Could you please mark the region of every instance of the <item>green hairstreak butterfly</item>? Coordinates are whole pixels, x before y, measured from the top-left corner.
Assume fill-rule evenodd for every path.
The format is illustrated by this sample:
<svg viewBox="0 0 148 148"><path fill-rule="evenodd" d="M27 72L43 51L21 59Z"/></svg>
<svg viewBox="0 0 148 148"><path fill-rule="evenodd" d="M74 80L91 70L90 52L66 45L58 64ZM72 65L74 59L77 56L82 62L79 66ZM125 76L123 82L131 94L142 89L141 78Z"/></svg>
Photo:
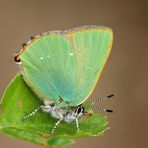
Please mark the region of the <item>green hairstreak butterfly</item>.
<svg viewBox="0 0 148 148"><path fill-rule="evenodd" d="M70 30L62 31L54 31L48 32L32 37L30 41L23 45L23 49L15 57L15 61L20 64L21 64L23 77L27 83L32 89L40 98L44 103L30 114L22 119L26 119L33 115L40 109L45 112L49 112L53 118L59 119L58 120L53 128L51 132L53 134L56 128L61 121L64 121L68 123L76 121L77 130L79 130L78 118L84 115L86 112L85 108L83 104L89 96L93 90L100 76L102 71L110 52L112 44L113 38L113 34L111 29L106 27L92 26L86 26L82 27L76 28ZM106 97L90 101L90 107L94 107L91 103L104 99L108 99L114 95L110 95ZM95 107L103 110L109 112L113 112L110 110L104 109L100 107Z"/></svg>

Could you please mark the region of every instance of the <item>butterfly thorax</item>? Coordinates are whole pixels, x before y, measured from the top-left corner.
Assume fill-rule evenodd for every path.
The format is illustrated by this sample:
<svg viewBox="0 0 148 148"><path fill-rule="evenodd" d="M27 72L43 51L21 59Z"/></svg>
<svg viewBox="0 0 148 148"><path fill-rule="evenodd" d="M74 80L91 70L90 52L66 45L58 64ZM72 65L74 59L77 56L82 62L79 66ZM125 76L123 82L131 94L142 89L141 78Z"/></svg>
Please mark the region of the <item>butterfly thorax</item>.
<svg viewBox="0 0 148 148"><path fill-rule="evenodd" d="M49 105L44 106L42 105L41 107L43 111L51 114L51 116L57 119L60 119L68 123L69 123L77 119L77 118L82 116L83 114L84 116L84 108L83 106L73 107L60 107L53 104L51 104Z"/></svg>

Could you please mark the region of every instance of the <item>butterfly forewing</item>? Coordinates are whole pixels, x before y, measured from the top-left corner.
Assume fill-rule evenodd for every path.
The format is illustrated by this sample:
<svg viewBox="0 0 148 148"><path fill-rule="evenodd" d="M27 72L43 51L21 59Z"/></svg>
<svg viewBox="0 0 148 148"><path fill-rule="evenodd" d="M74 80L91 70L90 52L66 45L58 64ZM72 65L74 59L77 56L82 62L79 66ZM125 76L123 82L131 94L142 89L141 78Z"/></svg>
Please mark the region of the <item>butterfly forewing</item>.
<svg viewBox="0 0 148 148"><path fill-rule="evenodd" d="M91 93L100 75L109 54L111 48L112 42L112 32L109 28L95 27L83 27L85 28L76 29L68 31L61 33L54 33L35 40L32 44L28 46L24 52L20 56L25 79L31 87L43 100L46 99L56 100L59 96L65 101L69 101L71 106L76 106L83 102Z"/></svg>

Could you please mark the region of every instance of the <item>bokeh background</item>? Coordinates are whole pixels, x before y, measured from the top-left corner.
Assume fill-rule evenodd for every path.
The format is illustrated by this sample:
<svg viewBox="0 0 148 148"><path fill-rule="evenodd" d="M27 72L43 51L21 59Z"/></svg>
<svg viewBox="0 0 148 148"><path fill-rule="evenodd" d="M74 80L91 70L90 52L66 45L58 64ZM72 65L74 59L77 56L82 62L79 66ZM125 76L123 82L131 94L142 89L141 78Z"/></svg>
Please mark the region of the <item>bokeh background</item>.
<svg viewBox="0 0 148 148"><path fill-rule="evenodd" d="M148 25L148 2L143 0L64 0L0 0L0 96L2 96L5 88L18 71L18 68L13 61L13 54L21 47L22 43L27 41L30 36L51 30L63 30L85 25L104 25L112 28L114 32L114 42L111 54L103 72L102 76L99 83L90 97L90 99L105 96L111 93L116 93L116 97L111 100L102 102L101 105L108 108L115 108L116 112L112 114L101 113L108 116L109 122L111 129L106 132L104 136L77 140L77 143L66 147L68 148L81 147L89 148L91 147L96 148L100 147L101 148L144 148L148 147L148 102L147 92L148 84ZM0 147L40 148L42 147L25 141L12 138L0 133Z"/></svg>

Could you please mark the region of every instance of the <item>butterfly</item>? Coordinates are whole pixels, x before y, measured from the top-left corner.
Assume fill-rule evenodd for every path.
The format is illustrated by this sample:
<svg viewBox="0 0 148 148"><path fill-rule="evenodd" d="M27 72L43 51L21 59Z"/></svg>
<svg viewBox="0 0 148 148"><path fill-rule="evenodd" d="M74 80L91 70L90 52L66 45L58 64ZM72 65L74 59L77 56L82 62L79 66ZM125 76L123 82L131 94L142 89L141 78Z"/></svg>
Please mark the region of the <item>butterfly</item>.
<svg viewBox="0 0 148 148"><path fill-rule="evenodd" d="M67 123L76 122L76 127L78 132L80 130L79 125L78 118L88 113L84 105L83 105L92 92L100 76L104 66L106 62L110 52L113 40L113 33L111 29L107 27L93 26L82 26L84 27L75 28L70 30L62 31L49 31L33 37L27 43L23 44L23 47L19 53L15 57L15 62L21 65L21 72L24 79L30 87L39 97L43 101L43 105L40 106L22 119L26 119L32 116L41 109L44 112L50 113L52 117L58 119L51 131L51 134L53 134L58 125L63 121ZM107 112L112 112L112 110L105 109L97 106L93 106L93 103L101 100L110 98L115 95L112 94L104 98L101 98L93 100L89 102L89 107L93 107L97 108L102 109Z"/></svg>

